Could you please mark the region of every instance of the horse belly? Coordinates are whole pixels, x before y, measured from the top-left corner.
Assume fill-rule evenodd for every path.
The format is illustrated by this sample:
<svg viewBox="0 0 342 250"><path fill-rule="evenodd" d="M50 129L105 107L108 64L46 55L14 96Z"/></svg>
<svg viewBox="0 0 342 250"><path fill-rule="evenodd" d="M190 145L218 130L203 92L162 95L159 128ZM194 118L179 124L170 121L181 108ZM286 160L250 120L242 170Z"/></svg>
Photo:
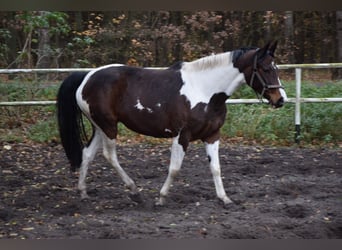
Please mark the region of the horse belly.
<svg viewBox="0 0 342 250"><path fill-rule="evenodd" d="M168 138L172 137L177 136L178 130L175 125L170 122L168 118L159 113L152 114L147 111L135 111L128 114L130 115L124 114L119 117L119 121L125 125L129 129L137 133L149 136L160 138Z"/></svg>

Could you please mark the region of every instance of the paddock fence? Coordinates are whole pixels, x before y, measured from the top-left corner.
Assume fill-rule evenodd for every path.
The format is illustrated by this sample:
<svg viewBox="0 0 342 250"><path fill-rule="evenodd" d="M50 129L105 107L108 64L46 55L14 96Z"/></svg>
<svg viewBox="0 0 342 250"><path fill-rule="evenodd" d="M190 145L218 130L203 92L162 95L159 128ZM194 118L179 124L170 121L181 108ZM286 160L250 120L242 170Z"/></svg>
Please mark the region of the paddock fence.
<svg viewBox="0 0 342 250"><path fill-rule="evenodd" d="M296 93L294 98L288 98L286 102L295 104L295 115L294 113L295 121L295 142L298 143L300 142L300 132L301 116L300 109L301 103L337 103L342 102L342 96L337 98L333 98L327 97L323 98L319 98L301 97L302 71L304 69L321 69L342 68L342 63L322 63L318 64L286 64L278 65L279 70L294 69L295 71ZM92 70L94 68L53 68L49 69L0 69L0 74L9 74L32 73L68 73L84 71L85 72ZM40 106L55 105L57 101L13 101L9 102L0 102L0 106ZM256 104L263 102L259 99L228 99L225 103L232 104ZM156 68L156 67L152 69L165 69L163 68Z"/></svg>

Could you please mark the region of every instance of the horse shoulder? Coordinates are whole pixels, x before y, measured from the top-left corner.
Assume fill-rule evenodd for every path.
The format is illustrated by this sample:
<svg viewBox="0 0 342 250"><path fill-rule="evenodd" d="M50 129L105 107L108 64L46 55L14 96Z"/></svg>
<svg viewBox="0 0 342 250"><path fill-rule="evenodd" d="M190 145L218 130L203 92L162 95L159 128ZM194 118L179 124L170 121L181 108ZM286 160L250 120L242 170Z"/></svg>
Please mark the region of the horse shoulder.
<svg viewBox="0 0 342 250"><path fill-rule="evenodd" d="M192 132L192 140L200 139L205 140L215 135L215 138L223 124L225 120L227 110L225 102L228 96L223 93L213 94L208 104L202 103L197 104L191 111L191 114L189 122L189 128Z"/></svg>

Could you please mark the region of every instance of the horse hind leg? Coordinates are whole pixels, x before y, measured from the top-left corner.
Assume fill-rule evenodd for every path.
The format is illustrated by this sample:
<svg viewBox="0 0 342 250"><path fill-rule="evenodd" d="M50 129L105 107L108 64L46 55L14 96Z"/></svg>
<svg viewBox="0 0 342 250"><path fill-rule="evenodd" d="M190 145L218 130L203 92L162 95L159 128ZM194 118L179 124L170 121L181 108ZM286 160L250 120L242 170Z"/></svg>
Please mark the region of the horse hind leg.
<svg viewBox="0 0 342 250"><path fill-rule="evenodd" d="M88 198L85 181L88 170L89 165L90 163L94 158L96 154L96 153L101 145L101 135L98 130L99 129L95 129L94 135L91 141L88 146L83 149L82 154L82 161L79 173L78 188L80 191L81 195L81 199L85 199Z"/></svg>
<svg viewBox="0 0 342 250"><path fill-rule="evenodd" d="M104 139L103 140L103 154L104 156L107 160L114 168L125 184L130 190L131 192L130 198L134 201L139 203L143 202L142 201L138 192L138 190L134 182L127 174L120 165L117 157L116 148L116 139L111 139L104 134L103 135Z"/></svg>

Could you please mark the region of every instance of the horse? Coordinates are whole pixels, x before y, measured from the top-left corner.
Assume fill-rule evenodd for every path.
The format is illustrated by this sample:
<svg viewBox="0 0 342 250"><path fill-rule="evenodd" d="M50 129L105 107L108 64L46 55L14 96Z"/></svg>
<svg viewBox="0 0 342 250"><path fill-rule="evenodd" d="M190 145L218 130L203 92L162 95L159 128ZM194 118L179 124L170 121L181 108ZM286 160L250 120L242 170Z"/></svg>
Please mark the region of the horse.
<svg viewBox="0 0 342 250"><path fill-rule="evenodd" d="M277 41L267 43L263 48L247 47L211 55L189 62L179 62L165 69L155 69L113 64L103 66L87 72L75 72L70 75L62 82L57 95L57 115L59 131L62 145L70 164L71 172L79 168L78 188L82 199L88 198L85 181L89 164L94 158L97 151L101 148L104 156L116 171L130 191L130 196L133 201L142 201L135 183L120 166L116 152L116 144L119 121L131 130L144 135L160 138L172 138L171 157L167 177L161 189L156 205L164 205L172 183L180 169L189 143L196 140L201 140L204 144L214 182L217 197L225 204L229 204L233 201L226 195L221 176L221 171L218 153L219 149L220 129L224 123L227 111L226 101L242 84L247 83L261 98L265 98L273 108L278 108L283 106L286 99L286 93L279 79L277 67L274 61L274 53L277 46ZM93 133L91 139L84 143L82 139L83 124L82 114L91 122Z"/></svg>

